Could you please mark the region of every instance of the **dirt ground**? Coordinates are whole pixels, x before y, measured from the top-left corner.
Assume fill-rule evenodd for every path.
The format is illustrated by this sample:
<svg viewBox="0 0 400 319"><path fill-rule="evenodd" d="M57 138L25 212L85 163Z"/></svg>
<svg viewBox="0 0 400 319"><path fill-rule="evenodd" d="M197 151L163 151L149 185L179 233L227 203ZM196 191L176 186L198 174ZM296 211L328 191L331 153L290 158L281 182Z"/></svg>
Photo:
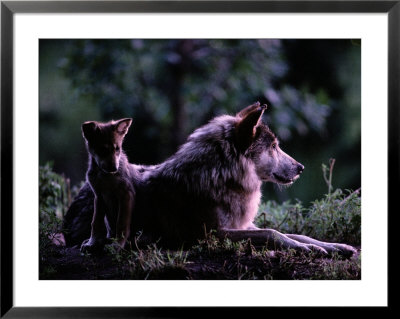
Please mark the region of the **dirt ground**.
<svg viewBox="0 0 400 319"><path fill-rule="evenodd" d="M339 257L329 258L322 258L303 254L299 255L287 252L271 251L262 253L251 251L238 253L233 251L218 251L206 252L186 251L185 262L177 265L166 263L161 267L148 266L148 261L144 260L139 261L126 258L117 258L111 254L91 255L82 255L78 247L69 248L60 246L53 246L45 258L41 256L39 279L76 280L139 279L153 279L182 280L186 279L199 280L222 280L255 279L292 280L300 279L355 280L361 279L361 272L360 249L358 249L358 254L348 259L343 259Z"/></svg>

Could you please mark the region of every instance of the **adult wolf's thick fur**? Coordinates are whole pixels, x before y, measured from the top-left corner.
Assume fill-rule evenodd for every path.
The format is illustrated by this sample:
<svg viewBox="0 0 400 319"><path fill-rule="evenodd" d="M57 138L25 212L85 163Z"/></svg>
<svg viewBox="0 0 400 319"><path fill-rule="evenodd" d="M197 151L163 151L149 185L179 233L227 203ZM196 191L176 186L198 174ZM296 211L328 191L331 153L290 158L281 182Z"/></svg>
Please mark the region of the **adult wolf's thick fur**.
<svg viewBox="0 0 400 319"><path fill-rule="evenodd" d="M258 229L253 223L261 199L261 183L265 181L288 185L298 178L304 167L280 149L277 138L261 120L262 115L266 107L257 103L249 106L233 116L225 115L215 118L192 133L176 153L164 162L154 166L132 165L139 177L135 182L135 206L132 216L132 235L143 230L143 235L153 241L159 240L162 246L180 246L184 243L191 244L204 235L205 231L215 229L218 236L238 240L250 238L255 245L266 245L270 248L291 248L302 251L314 250L326 255L335 251L349 256L355 251L353 247L347 245L321 242L305 236L285 234L269 229ZM82 223L91 208L77 202L85 202L94 195L84 186L67 214L65 227L69 232L66 237L67 245L79 244L83 238L77 235L86 232L81 228L90 228Z"/></svg>

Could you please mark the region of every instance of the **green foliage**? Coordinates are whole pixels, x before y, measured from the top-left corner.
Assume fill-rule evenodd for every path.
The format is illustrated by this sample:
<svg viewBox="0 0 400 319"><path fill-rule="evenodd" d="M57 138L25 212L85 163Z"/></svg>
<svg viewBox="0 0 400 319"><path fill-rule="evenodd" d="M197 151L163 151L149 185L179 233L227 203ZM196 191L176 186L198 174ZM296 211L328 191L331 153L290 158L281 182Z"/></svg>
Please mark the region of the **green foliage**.
<svg viewBox="0 0 400 319"><path fill-rule="evenodd" d="M329 167L322 165L324 179L328 188L328 193L321 199L313 201L309 207L305 208L301 202L292 203L291 201L286 201L281 204L279 204L274 201L268 201L260 206L259 213L256 219L256 223L259 227L275 229L284 233L288 233L303 234L321 240L346 243L356 245L361 245L361 198L359 195L360 189L354 191L337 189L333 191L332 182L332 174L335 161L331 158Z"/></svg>
<svg viewBox="0 0 400 319"><path fill-rule="evenodd" d="M200 39L178 40L79 40L71 41L61 67L74 86L83 96L89 96L100 109L103 117L132 115L136 118L142 116L144 104L147 109L146 116L152 117L155 124L168 129L175 123L178 104L185 110L182 114L187 121L181 129L188 133L214 114L222 112L234 112L256 99L265 98L275 107L274 120L282 139L288 139L293 132L304 134L309 130L321 131L330 112L330 107L317 101L314 95L299 90L281 81L288 72L288 65L282 50L282 43L278 40L221 40L217 39L207 40ZM278 92L275 83L280 83ZM165 80L165 75L169 75L169 81Z"/></svg>
<svg viewBox="0 0 400 319"><path fill-rule="evenodd" d="M48 163L45 165L39 167L39 251L40 261L39 265L42 278L50 277L54 273L54 269L46 267L46 262L48 258L54 254L54 243L62 243L62 240L59 236L61 229L63 217L71 201L71 197L68 179L52 171L52 163Z"/></svg>
<svg viewBox="0 0 400 319"><path fill-rule="evenodd" d="M68 179L63 176L56 173L52 170L52 163L46 163L45 165L39 167L39 200L40 220L46 220L48 215L54 213L58 218L62 219L65 213L67 208L71 202L71 195L69 179Z"/></svg>
<svg viewBox="0 0 400 319"><path fill-rule="evenodd" d="M57 236L62 226L61 221L55 214L54 211L46 214L46 221L41 220L39 223L39 273L41 279L47 279L56 274L55 270L52 266L48 264L48 259L55 255L57 251L56 247L54 245L59 239Z"/></svg>

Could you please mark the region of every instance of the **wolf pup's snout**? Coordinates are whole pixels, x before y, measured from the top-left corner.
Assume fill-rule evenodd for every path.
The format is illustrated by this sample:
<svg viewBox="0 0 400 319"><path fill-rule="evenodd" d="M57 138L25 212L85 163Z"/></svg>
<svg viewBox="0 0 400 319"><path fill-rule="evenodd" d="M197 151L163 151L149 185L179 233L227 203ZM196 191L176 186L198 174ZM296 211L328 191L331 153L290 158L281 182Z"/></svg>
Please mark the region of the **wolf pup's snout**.
<svg viewBox="0 0 400 319"><path fill-rule="evenodd" d="M113 174L118 172L118 168L119 168L118 162L110 162L112 163L107 163L100 168L106 173L110 173Z"/></svg>

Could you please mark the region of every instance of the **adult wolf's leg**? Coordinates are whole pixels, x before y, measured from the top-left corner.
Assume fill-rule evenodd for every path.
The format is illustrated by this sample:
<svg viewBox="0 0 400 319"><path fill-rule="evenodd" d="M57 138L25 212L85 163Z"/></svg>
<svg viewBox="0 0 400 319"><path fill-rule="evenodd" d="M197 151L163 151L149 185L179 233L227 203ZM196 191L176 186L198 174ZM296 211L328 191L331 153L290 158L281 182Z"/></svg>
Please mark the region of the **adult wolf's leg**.
<svg viewBox="0 0 400 319"><path fill-rule="evenodd" d="M324 242L311 238L307 236L294 234L284 234L288 237L299 242L306 244L312 244L321 247L326 250L329 254L336 252L341 255L348 257L349 257L356 253L357 251L354 247L345 244L335 243Z"/></svg>
<svg viewBox="0 0 400 319"><path fill-rule="evenodd" d="M322 255L328 255L327 251L322 247L311 243L303 243L294 239L290 238L284 234L272 229L251 229L247 230L229 229L222 229L217 232L217 236L221 238L228 238L233 241L237 241L250 239L253 245L258 246L265 246L269 249L293 249L297 251L305 252L309 252L314 251Z"/></svg>
<svg viewBox="0 0 400 319"><path fill-rule="evenodd" d="M94 194L90 187L88 183L86 182L81 189L78 194L74 199L65 216L63 222L63 233L66 241L66 245L69 247L77 245L81 245L84 240L90 237L91 229L91 223L93 215L94 205Z"/></svg>

